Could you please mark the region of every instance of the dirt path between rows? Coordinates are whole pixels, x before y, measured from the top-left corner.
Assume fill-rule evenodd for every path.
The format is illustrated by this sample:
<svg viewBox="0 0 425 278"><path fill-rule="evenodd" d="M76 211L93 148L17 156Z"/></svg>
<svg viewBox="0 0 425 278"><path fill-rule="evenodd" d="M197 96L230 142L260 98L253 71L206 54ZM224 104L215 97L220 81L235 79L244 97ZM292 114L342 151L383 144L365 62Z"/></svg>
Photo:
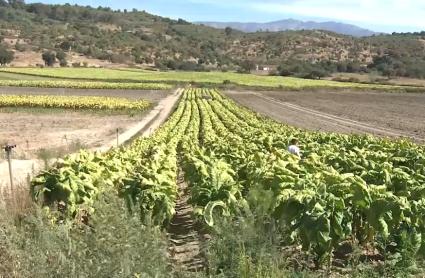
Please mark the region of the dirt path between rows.
<svg viewBox="0 0 425 278"><path fill-rule="evenodd" d="M419 143L425 143L425 132L424 128L425 112L425 95L406 94L402 95L395 95L391 93L375 93L341 92L337 93L321 92L243 92L230 91L225 93L241 104L250 108L260 113L290 125L313 130L317 130L346 133L367 133L387 137L407 137Z"/></svg>
<svg viewBox="0 0 425 278"><path fill-rule="evenodd" d="M202 246L204 239L197 224L193 218L193 207L188 203L190 194L188 191L188 186L184 179L183 171L179 171L178 182L179 194L175 209L176 211L168 229L169 243L170 241L169 253L173 269L178 272L182 271L199 272L205 270L206 264L205 258Z"/></svg>
<svg viewBox="0 0 425 278"><path fill-rule="evenodd" d="M178 89L172 94L161 100L154 109L149 112L141 121L127 130L119 136L118 144L124 144L136 136L148 136L154 132L161 124L165 122L170 115L174 110L177 103L181 95L181 89ZM44 169L44 162L36 159L30 160L21 160L16 159L12 160L14 186L26 186L31 177L34 177L39 172ZM9 170L7 161L3 161L0 165L0 193L5 190L9 190L10 183L9 180ZM91 149L89 150L93 151L104 152L117 145L116 139L100 147Z"/></svg>

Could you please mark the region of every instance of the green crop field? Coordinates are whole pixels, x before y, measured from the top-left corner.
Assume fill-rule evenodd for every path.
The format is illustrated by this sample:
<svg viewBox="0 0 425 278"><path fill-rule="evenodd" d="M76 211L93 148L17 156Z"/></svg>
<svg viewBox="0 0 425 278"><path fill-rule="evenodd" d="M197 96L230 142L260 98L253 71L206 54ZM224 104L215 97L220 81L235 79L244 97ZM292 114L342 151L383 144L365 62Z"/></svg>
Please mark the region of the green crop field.
<svg viewBox="0 0 425 278"><path fill-rule="evenodd" d="M174 83L183 82L187 83L190 82L202 84L221 84L230 82L237 85L257 87L272 88L300 89L313 88L342 88L365 89L396 90L424 90L420 87L397 86L340 82L321 80L312 80L289 77L271 76L260 76L249 74L243 74L231 72L160 72L131 69L105 69L83 68L8 68L0 70L4 73L22 74L25 80L24 74L29 77L41 77L89 80L132 82L167 82Z"/></svg>
<svg viewBox="0 0 425 278"><path fill-rule="evenodd" d="M275 243L283 249L294 247L293 252L307 252L317 266L330 265L338 252L345 252L349 258L357 247L361 252L371 252L379 258L392 257L401 264L417 260L425 254L425 147L403 140L391 140L362 135L343 135L331 133L308 132L281 124L256 114L238 105L214 89L189 89L184 92L177 109L168 121L150 138L139 138L130 145L102 154L85 152L65 158L64 163L38 176L31 182L35 200L44 200L44 205L51 206L58 201L65 202L66 209L64 217L71 220L78 218L82 211L91 213L101 193L111 190L124 199L131 211L137 211L143 221L161 227L167 227L174 215L178 193L177 177L180 168L184 173L184 178L189 186L190 203L194 208L195 219L212 233L217 224L227 219L240 224L244 216L257 215L260 223L285 240ZM291 155L286 149L291 138L297 138L302 148L302 156ZM345 263L349 259L337 258ZM336 251L348 245L343 251Z"/></svg>
<svg viewBox="0 0 425 278"><path fill-rule="evenodd" d="M4 71L0 71L0 81L7 80L24 80L22 79L29 80L49 80L49 78L48 77L36 76L35 75L31 76L30 75L24 76L22 74L9 72Z"/></svg>

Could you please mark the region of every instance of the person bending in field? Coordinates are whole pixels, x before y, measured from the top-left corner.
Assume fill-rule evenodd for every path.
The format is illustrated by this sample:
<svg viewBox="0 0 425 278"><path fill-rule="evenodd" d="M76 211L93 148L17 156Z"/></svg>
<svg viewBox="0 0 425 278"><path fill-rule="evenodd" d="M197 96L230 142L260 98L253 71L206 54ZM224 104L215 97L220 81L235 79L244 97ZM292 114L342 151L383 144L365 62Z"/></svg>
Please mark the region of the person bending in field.
<svg viewBox="0 0 425 278"><path fill-rule="evenodd" d="M290 153L298 156L301 157L300 148L298 146L298 140L296 139L291 139L290 144L288 148L288 150Z"/></svg>

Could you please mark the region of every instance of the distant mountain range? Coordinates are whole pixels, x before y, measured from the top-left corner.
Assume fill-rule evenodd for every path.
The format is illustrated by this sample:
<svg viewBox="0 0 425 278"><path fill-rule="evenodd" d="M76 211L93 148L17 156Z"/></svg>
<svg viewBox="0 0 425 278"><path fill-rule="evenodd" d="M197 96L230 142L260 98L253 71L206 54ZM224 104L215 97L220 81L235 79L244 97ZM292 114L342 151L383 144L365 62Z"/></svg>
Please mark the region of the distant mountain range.
<svg viewBox="0 0 425 278"><path fill-rule="evenodd" d="M197 24L202 24L216 28L224 29L224 28L228 27L245 32L249 32L266 31L274 32L292 30L322 30L331 31L336 33L358 37L370 36L379 34L379 33L353 25L336 22L328 21L330 22L325 22L303 21L291 19L282 20L266 23L261 23L223 22L197 22Z"/></svg>

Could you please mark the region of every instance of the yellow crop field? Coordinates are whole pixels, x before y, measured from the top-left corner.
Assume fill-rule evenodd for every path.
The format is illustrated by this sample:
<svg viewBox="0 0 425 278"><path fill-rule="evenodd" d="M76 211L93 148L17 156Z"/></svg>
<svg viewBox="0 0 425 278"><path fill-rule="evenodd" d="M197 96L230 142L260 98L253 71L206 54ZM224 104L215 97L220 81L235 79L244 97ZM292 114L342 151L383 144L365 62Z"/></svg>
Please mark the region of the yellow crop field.
<svg viewBox="0 0 425 278"><path fill-rule="evenodd" d="M67 80L25 80L26 76L22 75L22 80L0 80L0 86L21 87L53 88L59 88L82 89L111 89L134 90L167 90L172 88L173 86L168 84L147 82L149 83L137 82L109 82L101 81Z"/></svg>
<svg viewBox="0 0 425 278"><path fill-rule="evenodd" d="M150 107L150 101L144 100L132 101L124 98L106 97L84 96L52 96L44 95L40 96L30 95L0 95L0 107L10 107L43 108L49 108L72 109L76 110L80 109L101 110L130 110L143 111Z"/></svg>

